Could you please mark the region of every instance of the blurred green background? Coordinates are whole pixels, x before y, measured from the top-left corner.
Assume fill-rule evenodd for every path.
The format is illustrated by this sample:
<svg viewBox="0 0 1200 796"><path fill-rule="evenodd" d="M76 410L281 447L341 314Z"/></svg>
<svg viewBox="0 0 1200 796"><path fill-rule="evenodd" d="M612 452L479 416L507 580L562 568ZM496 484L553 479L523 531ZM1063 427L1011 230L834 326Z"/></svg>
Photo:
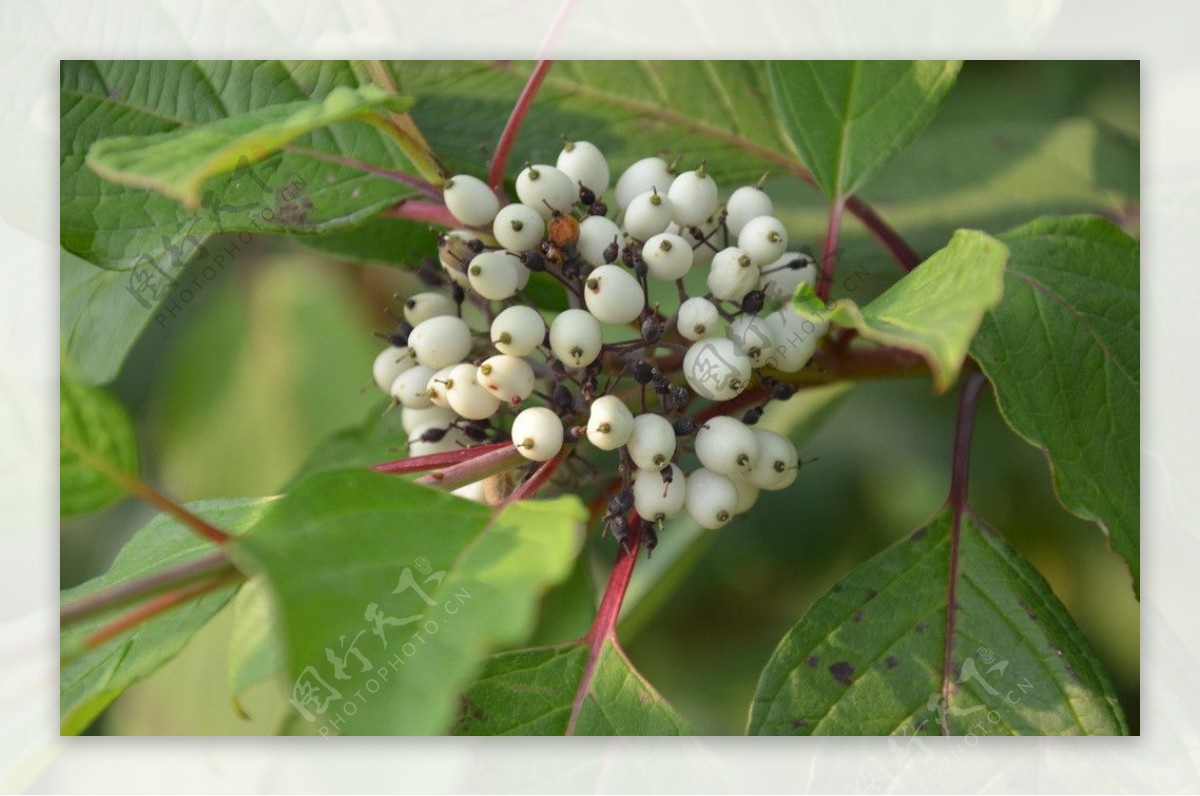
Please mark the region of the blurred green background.
<svg viewBox="0 0 1200 796"><path fill-rule="evenodd" d="M946 497L956 395L934 397L927 379L870 383L809 395L767 418L777 429L795 428L803 459L817 457L790 491L765 494L752 511L716 534L700 534L683 522L666 528L652 564L640 565L621 631L633 663L702 734L740 734L758 675L779 639L835 580L933 516ZM182 500L274 494L325 439L379 412L383 403L370 383L370 363L390 322L383 311L393 293L420 289L412 276L394 268L340 261L294 241L259 235L181 314L144 334L113 388L138 422L144 477ZM966 63L956 87L930 128L878 175L864 195L924 256L944 244L954 228L968 225L996 233L1044 213L1094 212L1107 215L1137 235L1139 78L1137 63ZM1045 458L1006 428L989 391L982 402L975 437L970 499L978 512L1045 576L1099 654L1117 686L1134 733L1138 728L1139 614L1129 575L1096 526L1069 515L1055 499ZM229 607L174 661L117 701L90 730L98 734L229 734L273 732L285 713L281 687L267 682L241 701L249 719L235 714L225 684ZM127 500L104 513L62 522L61 578L64 589L103 572L127 538L153 515L145 506ZM586 630L593 589L613 553L612 541L595 539L574 580L548 596L536 641L562 641ZM863 304L900 275L860 226L847 221L840 275L862 274L850 295ZM824 206L813 191L794 181L775 179L768 186L794 238L818 249L824 230Z"/></svg>

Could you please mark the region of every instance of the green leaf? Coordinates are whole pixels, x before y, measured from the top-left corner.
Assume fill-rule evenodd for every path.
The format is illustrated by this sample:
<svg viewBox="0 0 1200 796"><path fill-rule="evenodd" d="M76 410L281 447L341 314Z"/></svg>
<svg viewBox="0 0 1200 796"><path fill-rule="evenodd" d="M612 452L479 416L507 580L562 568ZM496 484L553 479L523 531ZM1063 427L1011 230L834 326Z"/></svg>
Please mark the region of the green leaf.
<svg viewBox="0 0 1200 796"><path fill-rule="evenodd" d="M107 471L136 476L138 457L132 421L124 407L104 390L79 383L65 374L60 379L60 515L65 517L96 510L117 501L126 494L125 488L111 478Z"/></svg>
<svg viewBox="0 0 1200 796"><path fill-rule="evenodd" d="M538 595L567 576L582 544L581 523L587 514L576 498L516 503L494 516L491 509L386 474L357 470L318 471L295 486L244 543L242 552L269 583L282 623L288 661L289 691L299 712L323 734L434 734L445 730L453 720L457 695L469 684L491 648L524 639L533 630Z"/></svg>
<svg viewBox="0 0 1200 796"><path fill-rule="evenodd" d="M827 312L832 323L856 329L866 339L916 352L926 360L932 373L935 390L943 394L956 380L970 344L986 311L1000 301L1003 290L1003 275L1008 252L1004 244L982 232L971 230L958 230L947 246L932 256L861 310L853 301L846 299L835 302ZM812 290L798 292L796 306L798 311L815 315Z"/></svg>
<svg viewBox="0 0 1200 796"><path fill-rule="evenodd" d="M105 138L92 145L86 157L86 164L103 177L117 183L158 191L178 200L193 211L200 206L201 189L212 177L235 172L265 159L298 137L337 122L355 120L374 123L381 119L374 112L381 109L403 114L412 104L411 98L393 96L377 86L367 85L356 89L336 86L320 101L304 100L267 106L199 126L148 135Z"/></svg>
<svg viewBox="0 0 1200 796"><path fill-rule="evenodd" d="M1011 251L1003 301L986 315L971 351L996 389L999 406L1008 424L1028 442L1046 451L1060 500L1073 514L1098 523L1109 536L1111 547L1128 562L1135 588L1139 588L1140 436L1140 341L1139 244L1105 219L1082 217L1040 219L1000 236Z"/></svg>
<svg viewBox="0 0 1200 796"><path fill-rule="evenodd" d="M257 576L246 582L232 601L233 625L229 642L229 652L227 660L227 683L235 711L245 718L246 713L240 702L241 696L247 689L272 677L282 671L286 665L279 619L274 610L268 585L263 577Z"/></svg>
<svg viewBox="0 0 1200 796"><path fill-rule="evenodd" d="M110 382L132 344L151 321L168 322L166 308L183 305L216 274L243 259L258 233L322 234L358 225L381 209L414 194L409 186L364 170L362 166L392 168L405 161L398 147L372 126L344 121L307 133L279 152L234 174L212 178L202 195L203 210L193 213L161 193L109 182L87 167L84 159L95 141L113 137L185 134L187 130L257 110L301 101L319 103L337 87L356 88L359 80L346 62L63 61L60 82L60 237L62 248L62 337L87 382ZM197 288L190 277L205 276Z"/></svg>
<svg viewBox="0 0 1200 796"><path fill-rule="evenodd" d="M149 675L178 653L194 635L230 600L237 588L236 584L219 588L158 615L126 633L64 662L60 677L60 713L62 734L78 734L129 686ZM124 547L107 573L78 587L62 592L62 602L66 603L118 585L129 583L167 568L184 564L214 550L213 546L178 521L161 514L137 532ZM213 524L234 534L246 531L264 514L270 499L243 499L196 502L187 507ZM116 610L75 624L61 632L61 648L65 656L82 649L87 636L122 614Z"/></svg>
<svg viewBox="0 0 1200 796"><path fill-rule="evenodd" d="M509 162L508 176L513 178L524 161L553 163L561 147L560 135L593 142L605 152L615 181L623 169L648 154L679 156L687 169L707 158L709 173L724 186L758 179L764 172L798 165L766 99L769 91L763 63L740 61L558 61L549 72L516 141ZM482 168L481 149L492 150L533 67L531 62L440 62L406 61L390 64L397 85L417 100L411 115L451 170L478 173Z"/></svg>
<svg viewBox="0 0 1200 796"><path fill-rule="evenodd" d="M580 643L513 651L492 657L463 699L459 719L453 730L456 735L564 735L567 731L573 703L587 666L588 648ZM602 648L574 729L574 735L644 735L667 736L691 734L691 728L639 674L615 643L607 640Z"/></svg>
<svg viewBox="0 0 1200 796"><path fill-rule="evenodd" d="M772 95L780 117L794 145L829 198L851 196L876 171L917 136L931 120L953 86L961 63L952 61L775 61L768 64Z"/></svg>
<svg viewBox="0 0 1200 796"><path fill-rule="evenodd" d="M340 432L326 439L301 466L295 475L291 478L285 491L316 472L354 467L366 468L379 463L405 457L407 436L402 427L400 411L384 412L388 405L387 401L379 401L367 414L359 426Z"/></svg>
<svg viewBox="0 0 1200 796"><path fill-rule="evenodd" d="M750 734L835 735L955 734L1010 735L1123 734L1129 732L1110 681L1077 627L1040 575L998 536L972 516L964 517L957 552L952 541L953 514L947 508L920 530L876 556L833 587L782 640L762 673L753 702L748 730ZM948 610L948 583L957 583L952 610Z"/></svg>

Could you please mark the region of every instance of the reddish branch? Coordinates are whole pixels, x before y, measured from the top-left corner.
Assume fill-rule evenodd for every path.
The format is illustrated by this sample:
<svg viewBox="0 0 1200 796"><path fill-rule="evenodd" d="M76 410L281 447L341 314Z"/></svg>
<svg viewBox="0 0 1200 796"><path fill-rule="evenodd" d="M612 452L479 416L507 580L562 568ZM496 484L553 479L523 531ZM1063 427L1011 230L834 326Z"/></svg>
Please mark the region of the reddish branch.
<svg viewBox="0 0 1200 796"><path fill-rule="evenodd" d="M827 301L833 284L843 212L846 204L845 198L839 196L831 203L827 234L824 247L821 272L817 292L819 298L823 301Z"/></svg>
<svg viewBox="0 0 1200 796"><path fill-rule="evenodd" d="M430 223L445 227L458 227L458 223L444 205L440 203L407 200L382 211L384 216L408 220L423 223Z"/></svg>
<svg viewBox="0 0 1200 796"><path fill-rule="evenodd" d="M231 573L219 577L203 580L156 597L116 620L98 629L86 637L84 644L85 649L92 649L152 618L168 610L235 581L241 576L236 573Z"/></svg>
<svg viewBox="0 0 1200 796"><path fill-rule="evenodd" d="M631 510L628 520L629 534L625 544L619 546L616 561L612 570L595 619L584 640L588 647L588 658L573 704L566 731L567 736L573 734L605 644L615 641L615 630L623 601L631 579L640 549L642 540L641 521L636 512Z"/></svg>
<svg viewBox="0 0 1200 796"><path fill-rule="evenodd" d="M499 140L490 165L488 183L493 190L498 191L502 187L504 174L509 156L525 117L546 75L553 64L554 60L539 60L531 73L511 113Z"/></svg>
<svg viewBox="0 0 1200 796"><path fill-rule="evenodd" d="M947 613L941 695L943 705L948 706L951 694L954 637L957 606L957 588L962 520L963 515L967 509L970 451L975 415L985 378L981 373L974 372L964 379L955 427L950 494L947 502L952 514L950 555L947 594ZM949 735L946 714L944 710L942 714L941 735Z"/></svg>

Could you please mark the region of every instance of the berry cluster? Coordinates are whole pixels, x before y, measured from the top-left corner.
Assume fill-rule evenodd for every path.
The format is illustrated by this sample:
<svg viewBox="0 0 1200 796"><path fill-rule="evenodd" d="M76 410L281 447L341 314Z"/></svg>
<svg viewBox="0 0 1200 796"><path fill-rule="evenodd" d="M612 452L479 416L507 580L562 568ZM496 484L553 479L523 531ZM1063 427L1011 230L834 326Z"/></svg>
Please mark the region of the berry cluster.
<svg viewBox="0 0 1200 796"><path fill-rule="evenodd" d="M610 171L603 153L591 143L566 141L555 165L527 165L515 179L518 202L503 205L486 183L470 175L456 175L444 184L445 207L463 227L440 236L437 261L421 270L426 282L448 286L448 292L422 292L405 300L402 319L374 363L374 381L401 406L411 455L431 454L508 438L524 458L545 463L565 450L574 459L589 445L603 451L619 451L622 482L609 504L608 526L623 540L629 509L656 526L685 510L702 528L717 529L754 504L759 491L783 489L793 483L800 465L796 448L784 436L754 427L766 402L791 396L793 388L772 374L796 372L807 364L828 324L796 314L789 301L802 282L815 287L818 268L807 252L788 252L788 235L761 183L740 187L724 200L704 165L681 173L659 157L641 159L623 172L609 195ZM548 319L523 292L535 271L561 282L572 305ZM737 420L710 409L701 420L687 412L696 397L725 402L754 386L762 396ZM647 298L656 281L674 287L679 306L669 317ZM688 274L706 268L705 294L690 296ZM482 482L457 490L466 497L486 500ZM686 474L679 464L690 446L700 465ZM609 217L606 194L616 201L616 221Z"/></svg>

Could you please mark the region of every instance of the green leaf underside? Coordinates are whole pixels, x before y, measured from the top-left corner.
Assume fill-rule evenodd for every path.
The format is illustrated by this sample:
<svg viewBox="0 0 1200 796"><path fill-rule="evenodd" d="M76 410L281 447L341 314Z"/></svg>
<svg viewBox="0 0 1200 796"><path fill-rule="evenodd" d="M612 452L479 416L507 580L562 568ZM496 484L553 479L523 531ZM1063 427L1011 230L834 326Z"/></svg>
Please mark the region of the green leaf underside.
<svg viewBox="0 0 1200 796"><path fill-rule="evenodd" d="M1140 337L1139 244L1114 225L1097 217L1042 218L1000 236L1011 251L1003 301L986 315L971 351L995 387L999 406L1008 424L1030 443L1046 450L1059 499L1073 514L1098 523L1107 532L1112 548L1128 562L1135 588L1139 588L1140 484Z"/></svg>
<svg viewBox="0 0 1200 796"><path fill-rule="evenodd" d="M763 63L732 61L559 61L551 68L517 138L510 160L509 177L514 177L522 162L554 163L561 146L560 135L593 142L603 150L611 167L613 185L623 169L642 157L661 154L669 160L679 155L682 169L690 169L706 158L708 171L724 188L798 165L766 99L769 91ZM436 142L438 153L452 170L478 174L483 168L481 148L492 149L533 66L527 62L405 62L390 63L399 90L417 99L411 115L429 141Z"/></svg>
<svg viewBox="0 0 1200 796"><path fill-rule="evenodd" d="M103 472L95 468L87 459L97 459L114 470L136 476L138 457L133 425L124 407L104 390L82 384L64 376L60 381L60 515L65 517L84 513L105 507L126 495L125 489Z"/></svg>
<svg viewBox="0 0 1200 796"><path fill-rule="evenodd" d="M810 314L826 314L832 323L856 329L865 339L917 352L928 362L936 391L943 394L957 379L970 344L986 311L1000 302L1004 287L1004 272L1008 251L1004 244L980 231L958 230L946 247L937 252L868 305L860 308L850 299L837 300L829 310L819 310L819 301L806 285L798 292L796 306L799 311Z"/></svg>
<svg viewBox="0 0 1200 796"><path fill-rule="evenodd" d="M569 644L510 652L490 658L480 676L463 697L454 735L563 735L567 731L573 703L586 669L588 650L584 644ZM618 646L610 640L603 645L574 729L574 735L687 735L692 730L632 666Z"/></svg>
<svg viewBox="0 0 1200 796"><path fill-rule="evenodd" d="M226 681L235 710L241 715L246 715L239 702L243 693L252 686L265 681L282 671L286 665L279 623L266 580L259 575L244 583L232 602L233 625L229 641L229 654L227 660Z"/></svg>
<svg viewBox="0 0 1200 796"><path fill-rule="evenodd" d="M852 195L872 174L917 136L929 123L954 84L961 63L951 61L770 61L767 70L774 99L782 124L819 185L830 198Z"/></svg>
<svg viewBox="0 0 1200 796"><path fill-rule="evenodd" d="M371 121L377 109L403 113L413 104L410 98L394 96L375 86L369 85L354 89L339 85L320 101L302 100L268 106L200 126L149 135L106 138L95 143L87 153L86 164L109 181L160 192L176 199L192 210L199 207L202 187L210 179L264 159L300 136L334 123L348 120Z"/></svg>
<svg viewBox="0 0 1200 796"><path fill-rule="evenodd" d="M958 560L956 604L947 702L942 700L948 614L947 588L951 574L951 513L946 508L926 527L877 555L832 588L783 639L763 671L753 703L748 730L750 734L828 735L941 735L943 714L948 735L1022 735L1125 734L1128 730L1109 679L1077 627L1039 574L997 535L970 516L963 519Z"/></svg>
<svg viewBox="0 0 1200 796"><path fill-rule="evenodd" d="M129 686L147 676L176 655L196 633L230 600L238 586L228 585L173 608L94 649L71 658L63 665L60 676L60 709L61 731L64 735L80 733ZM214 546L174 519L162 515L150 521L126 544L107 573L61 594L65 603L191 560L212 551ZM270 503L270 499L208 500L187 507L216 526L233 533L243 533L261 517ZM130 609L125 607L73 625L61 633L60 642L63 653L72 653L80 649L85 637Z"/></svg>
<svg viewBox="0 0 1200 796"><path fill-rule="evenodd" d="M497 516L488 508L384 474L357 470L318 471L295 486L244 544L248 565L258 569L269 583L281 621L289 668L288 694L308 711L307 723L323 734L437 734L453 722L456 701L494 645L518 642L533 630L538 596L549 586L566 577L581 546L581 524L587 514L575 497L512 504ZM376 635L375 615L386 617ZM331 659L345 659L341 672Z"/></svg>
<svg viewBox="0 0 1200 796"><path fill-rule="evenodd" d="M80 376L93 384L112 380L133 343L170 306L184 307L205 286L183 281L186 265L207 274L227 275L246 255L257 233L317 235L359 225L381 209L413 195L413 189L345 161L397 169L404 159L398 148L373 126L347 120L312 130L260 162L207 182L199 211L192 212L164 194L109 182L87 167L84 157L100 138L181 134L228 118L299 101L319 103L340 85L355 90L360 83L348 62L63 61L61 70L60 165L60 238L62 246L61 331L68 355L80 364ZM134 281L133 269L152 279L150 286Z"/></svg>

